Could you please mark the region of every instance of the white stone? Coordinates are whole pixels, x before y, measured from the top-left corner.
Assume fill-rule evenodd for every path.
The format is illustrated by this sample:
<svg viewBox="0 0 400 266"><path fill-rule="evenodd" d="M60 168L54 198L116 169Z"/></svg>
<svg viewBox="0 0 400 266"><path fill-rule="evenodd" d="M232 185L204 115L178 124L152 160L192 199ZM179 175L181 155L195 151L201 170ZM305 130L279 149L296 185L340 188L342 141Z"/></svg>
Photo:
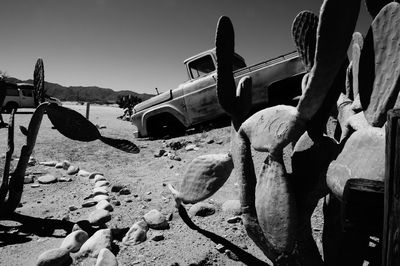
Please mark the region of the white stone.
<svg viewBox="0 0 400 266"><path fill-rule="evenodd" d="M85 231L81 230L76 230L78 231L75 231L66 236L61 245L60 248L64 248L68 250L72 253L78 252L83 244L85 242L89 239L88 235Z"/></svg>
<svg viewBox="0 0 400 266"><path fill-rule="evenodd" d="M88 256L96 258L98 256L101 249L106 248L111 249L112 239L111 229L100 229L93 234L82 246L79 252L79 256Z"/></svg>

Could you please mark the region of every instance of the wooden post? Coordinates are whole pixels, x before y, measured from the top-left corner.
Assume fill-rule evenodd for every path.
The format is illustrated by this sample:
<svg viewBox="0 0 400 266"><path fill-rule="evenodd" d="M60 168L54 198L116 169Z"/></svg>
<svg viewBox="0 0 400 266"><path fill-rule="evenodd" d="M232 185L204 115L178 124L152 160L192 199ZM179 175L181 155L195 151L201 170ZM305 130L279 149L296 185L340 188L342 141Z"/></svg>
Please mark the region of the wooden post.
<svg viewBox="0 0 400 266"><path fill-rule="evenodd" d="M400 175L400 109L395 109L388 112L386 131L386 148L385 179L384 214L383 237L382 266L389 266L400 265Z"/></svg>
<svg viewBox="0 0 400 266"><path fill-rule="evenodd" d="M89 119L89 114L90 108L90 104L91 103L87 102L86 109L86 119L90 120Z"/></svg>

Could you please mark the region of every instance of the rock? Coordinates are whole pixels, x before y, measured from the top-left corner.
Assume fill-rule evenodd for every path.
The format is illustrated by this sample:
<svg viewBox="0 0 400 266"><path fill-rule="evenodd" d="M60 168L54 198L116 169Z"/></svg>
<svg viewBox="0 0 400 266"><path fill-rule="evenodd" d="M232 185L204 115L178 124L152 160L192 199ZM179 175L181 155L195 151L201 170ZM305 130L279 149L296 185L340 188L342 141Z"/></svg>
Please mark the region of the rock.
<svg viewBox="0 0 400 266"><path fill-rule="evenodd" d="M162 149L161 149L156 153L155 152L154 157L158 158L159 157L163 156L164 155L166 151Z"/></svg>
<svg viewBox="0 0 400 266"><path fill-rule="evenodd" d="M27 176L25 176L24 179L24 184L29 184L34 182L34 177L31 175Z"/></svg>
<svg viewBox="0 0 400 266"><path fill-rule="evenodd" d="M93 189L93 196L102 195L108 195L108 191L103 187L97 187Z"/></svg>
<svg viewBox="0 0 400 266"><path fill-rule="evenodd" d="M176 142L172 142L167 145L173 150L178 150L182 148L183 146L183 144L181 142L177 141Z"/></svg>
<svg viewBox="0 0 400 266"><path fill-rule="evenodd" d="M39 256L36 263L36 266L59 266L68 265L72 264L72 259L70 255L69 254L69 250L68 250L64 248L55 248L57 249L53 249L46 251Z"/></svg>
<svg viewBox="0 0 400 266"><path fill-rule="evenodd" d="M64 248L54 248L56 249L51 249L44 252L39 256L36 262L36 266L58 266L69 265L72 263L72 259L70 255L68 250Z"/></svg>
<svg viewBox="0 0 400 266"><path fill-rule="evenodd" d="M106 181L107 180L103 175L97 174L94 176L94 181L95 183L99 181Z"/></svg>
<svg viewBox="0 0 400 266"><path fill-rule="evenodd" d="M240 201L238 200L228 200L224 202L222 206L222 211L229 214L237 216L242 214Z"/></svg>
<svg viewBox="0 0 400 266"><path fill-rule="evenodd" d="M93 200L89 200L91 201L84 202L82 205L82 207L86 208L87 207L91 207L97 204L97 202Z"/></svg>
<svg viewBox="0 0 400 266"><path fill-rule="evenodd" d="M57 162L58 161L44 161L46 162L41 162L38 164L45 166L53 167L56 166Z"/></svg>
<svg viewBox="0 0 400 266"><path fill-rule="evenodd" d="M145 241L147 237L148 226L146 222L144 220L140 220L142 221L137 222L131 227L122 240L123 245L136 245L141 243Z"/></svg>
<svg viewBox="0 0 400 266"><path fill-rule="evenodd" d="M232 252L233 251L227 249L224 253L228 256L227 257L235 261L239 261L239 259L236 254Z"/></svg>
<svg viewBox="0 0 400 266"><path fill-rule="evenodd" d="M225 251L225 246L221 244L217 244L215 248L217 249L217 251L221 253Z"/></svg>
<svg viewBox="0 0 400 266"><path fill-rule="evenodd" d="M75 231L66 236L66 237L61 244L60 248L64 248L68 250L72 253L78 252L83 244L85 242L89 239L88 235L85 231L81 230L76 230L78 231Z"/></svg>
<svg viewBox="0 0 400 266"><path fill-rule="evenodd" d="M91 174L87 171L83 170L79 170L78 172L78 176L83 177L87 177Z"/></svg>
<svg viewBox="0 0 400 266"><path fill-rule="evenodd" d="M79 171L79 167L71 165L70 165L67 170L67 174L70 175L74 175L78 173Z"/></svg>
<svg viewBox="0 0 400 266"><path fill-rule="evenodd" d="M64 170L68 170L69 166L70 168L71 163L69 161L65 160L62 162L62 167Z"/></svg>
<svg viewBox="0 0 400 266"><path fill-rule="evenodd" d="M124 185L120 184L114 184L111 188L111 192L118 192L125 187Z"/></svg>
<svg viewBox="0 0 400 266"><path fill-rule="evenodd" d="M32 188L36 188L40 187L40 184L36 183L32 184L31 185Z"/></svg>
<svg viewBox="0 0 400 266"><path fill-rule="evenodd" d="M69 177L61 177L57 179L59 183L60 182L70 182L73 180Z"/></svg>
<svg viewBox="0 0 400 266"><path fill-rule="evenodd" d="M118 200L112 200L111 203L112 204L115 206L120 206L121 204L122 203Z"/></svg>
<svg viewBox="0 0 400 266"><path fill-rule="evenodd" d="M55 166L55 168L59 169L63 168L63 163L62 162L58 162Z"/></svg>
<svg viewBox="0 0 400 266"><path fill-rule="evenodd" d="M128 188L124 188L120 190L119 193L121 195L127 195L131 194L131 192Z"/></svg>
<svg viewBox="0 0 400 266"><path fill-rule="evenodd" d="M102 209L96 209L90 213L88 219L91 224L95 225L99 225L104 224L111 220L111 215L109 211Z"/></svg>
<svg viewBox="0 0 400 266"><path fill-rule="evenodd" d="M105 248L104 248L102 249L101 249L97 258L97 262L96 262L95 266L118 266L118 262L115 256L109 249Z"/></svg>
<svg viewBox="0 0 400 266"><path fill-rule="evenodd" d="M152 240L157 242L160 241L164 240L165 239L164 235L160 232L155 232L152 236L151 240L152 238Z"/></svg>
<svg viewBox="0 0 400 266"><path fill-rule="evenodd" d="M30 166L34 166L37 162L35 158L31 157L30 157L28 161L28 165Z"/></svg>
<svg viewBox="0 0 400 266"><path fill-rule="evenodd" d="M207 145L208 144L211 144L215 142L214 139L210 139L206 140Z"/></svg>
<svg viewBox="0 0 400 266"><path fill-rule="evenodd" d="M89 174L89 179L95 179L93 178L97 175L104 175L102 173L98 172L93 172Z"/></svg>
<svg viewBox="0 0 400 266"><path fill-rule="evenodd" d="M154 209L150 211L143 216L144 219L150 228L155 229L163 230L165 229L169 229L169 224L165 216L155 209Z"/></svg>
<svg viewBox="0 0 400 266"><path fill-rule="evenodd" d="M109 202L110 200L109 196L105 195L97 195L93 197L93 200L97 202L99 202L105 200Z"/></svg>
<svg viewBox="0 0 400 266"><path fill-rule="evenodd" d="M41 176L38 178L38 182L41 184L49 184L57 182L57 178L53 175L47 174L48 175Z"/></svg>
<svg viewBox="0 0 400 266"><path fill-rule="evenodd" d="M237 223L241 221L241 216L234 216L236 217L232 217L227 220L227 223L234 224L232 223Z"/></svg>
<svg viewBox="0 0 400 266"><path fill-rule="evenodd" d="M98 202L96 206L96 209L103 209L108 211L111 212L113 211L113 206L106 200L102 200Z"/></svg>
<svg viewBox="0 0 400 266"><path fill-rule="evenodd" d="M69 211L74 211L78 209L78 207L71 205L73 206L69 206L68 210L69 208Z"/></svg>
<svg viewBox="0 0 400 266"><path fill-rule="evenodd" d="M187 151L191 151L195 149L196 147L196 145L194 144L190 144L186 146L185 149Z"/></svg>
<svg viewBox="0 0 400 266"><path fill-rule="evenodd" d="M105 187L110 185L111 184L107 181L104 180L96 182L94 186L96 187L94 188L101 187Z"/></svg>
<svg viewBox="0 0 400 266"><path fill-rule="evenodd" d="M88 256L96 258L99 254L101 249L106 248L111 249L112 239L111 229L101 229L97 231L84 243L80 249L79 253L79 257Z"/></svg>
<svg viewBox="0 0 400 266"><path fill-rule="evenodd" d="M192 216L200 216L202 217L209 216L215 213L215 208L212 204L201 202L194 204L189 210L189 215Z"/></svg>

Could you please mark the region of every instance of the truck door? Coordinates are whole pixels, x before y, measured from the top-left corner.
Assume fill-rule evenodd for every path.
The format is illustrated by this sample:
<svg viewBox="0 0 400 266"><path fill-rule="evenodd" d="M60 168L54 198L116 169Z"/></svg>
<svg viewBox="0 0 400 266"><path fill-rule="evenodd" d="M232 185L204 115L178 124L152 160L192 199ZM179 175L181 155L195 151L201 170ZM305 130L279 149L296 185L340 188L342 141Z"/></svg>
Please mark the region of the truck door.
<svg viewBox="0 0 400 266"><path fill-rule="evenodd" d="M36 107L34 101L33 91L31 87L27 86L28 87L22 86L20 86L20 107L25 108L32 108Z"/></svg>
<svg viewBox="0 0 400 266"><path fill-rule="evenodd" d="M216 72L214 60L210 54L209 54L188 62L187 66L191 80L189 80L183 87L185 103L187 110L188 117L192 124L198 123L215 118L224 113L218 101L216 93Z"/></svg>

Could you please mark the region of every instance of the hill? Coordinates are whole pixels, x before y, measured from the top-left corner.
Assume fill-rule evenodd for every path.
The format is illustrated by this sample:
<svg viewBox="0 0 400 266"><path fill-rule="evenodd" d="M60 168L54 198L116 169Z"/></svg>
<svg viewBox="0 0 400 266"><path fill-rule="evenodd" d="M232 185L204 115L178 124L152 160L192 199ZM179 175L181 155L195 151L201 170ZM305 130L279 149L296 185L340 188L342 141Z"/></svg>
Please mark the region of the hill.
<svg viewBox="0 0 400 266"><path fill-rule="evenodd" d="M139 98L143 101L155 96L150 94L142 94L134 92L129 90L117 91L107 88L103 88L95 86L72 86L66 87L56 83L45 82L45 87L46 93L50 96L55 97L63 101L76 101L80 102L103 103L115 103L120 95L121 96L131 94ZM31 79L23 81L12 77L8 77L7 80L16 83L23 82L32 84L33 82Z"/></svg>

